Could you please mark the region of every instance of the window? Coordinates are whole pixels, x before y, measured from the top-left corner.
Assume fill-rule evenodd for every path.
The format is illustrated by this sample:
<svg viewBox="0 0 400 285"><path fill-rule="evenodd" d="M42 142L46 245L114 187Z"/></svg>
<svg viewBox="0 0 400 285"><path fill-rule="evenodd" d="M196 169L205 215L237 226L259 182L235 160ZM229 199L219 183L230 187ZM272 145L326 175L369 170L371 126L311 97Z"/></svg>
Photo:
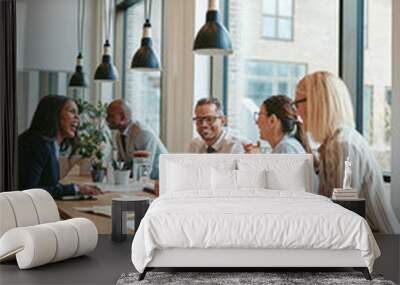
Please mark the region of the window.
<svg viewBox="0 0 400 285"><path fill-rule="evenodd" d="M392 103L392 91L391 87L386 87L385 90L385 95L386 103L388 107L391 107Z"/></svg>
<svg viewBox="0 0 400 285"><path fill-rule="evenodd" d="M376 0L372 1L365 1L364 4L368 3L368 10L374 12L365 14L364 22L368 22L368 33L364 34L365 40L368 40L368 48L364 47L364 83L367 88L364 87L363 109L363 117L369 121L366 124L364 119L363 135L368 141L383 171L390 172L391 166L391 108L392 62L392 1ZM373 90L371 100L367 97L372 93L368 90Z"/></svg>
<svg viewBox="0 0 400 285"><path fill-rule="evenodd" d="M251 98L258 107L265 99L275 94L283 94L294 98L296 85L299 79L301 79L306 73L306 64L296 64L280 62L261 61L249 60L246 65L247 82L246 97Z"/></svg>
<svg viewBox="0 0 400 285"><path fill-rule="evenodd" d="M269 39L288 40L293 40L293 15L294 13L293 0L262 0L262 36Z"/></svg>
<svg viewBox="0 0 400 285"><path fill-rule="evenodd" d="M142 28L144 21L144 4L142 0L124 11L124 42L123 65L123 83L122 89L123 97L128 103L132 109L133 117L145 123L154 130L156 134L160 135L161 99L161 76L159 72L139 72L135 71L130 68L131 62L134 54L140 46L142 35ZM161 61L161 46L162 0L154 0L152 4L152 9L151 18L153 46L160 61Z"/></svg>
<svg viewBox="0 0 400 285"><path fill-rule="evenodd" d="M384 113L385 129L385 140L387 143L390 148L391 136L391 121L392 98L392 89L388 87L386 87L385 90L385 109ZM390 168L386 168L387 171ZM389 155L390 157L390 152Z"/></svg>
<svg viewBox="0 0 400 285"><path fill-rule="evenodd" d="M235 126L242 130L245 130L246 136L255 140L258 138L258 130L255 128L247 128L254 123L250 115L256 111L257 111L264 100L273 95L282 94L294 98L296 86L297 82L306 74L306 64L296 63L275 62L260 60L249 60L246 63L245 73L246 75L245 79L246 85L243 101L247 101L246 108L241 110L242 116L248 119L250 117L250 121L246 120ZM245 115L244 113L249 113Z"/></svg>
<svg viewBox="0 0 400 285"><path fill-rule="evenodd" d="M374 126L373 125L373 119L372 121L374 109L373 108L373 86L369 85L365 85L363 90L364 102L363 119L363 123L364 129L363 127L364 136L370 144L372 143L373 139L372 135Z"/></svg>
<svg viewBox="0 0 400 285"><path fill-rule="evenodd" d="M227 59L225 82L224 104L227 108L228 126L237 130L249 139L255 141L259 139L259 132L253 118L253 113L259 110L261 104L268 96L280 94L294 97L296 84L307 73L319 70L326 70L338 75L339 59L339 0L320 0L298 1L296 7L296 38L289 44L283 41L260 41L258 30L265 28L264 22L252 18L262 9L264 17L270 15L271 22L275 22L274 34L281 35L277 32L278 20L282 17L291 21L292 26L294 11L294 1L271 0L267 1L251 1L245 3L239 0L229 0L227 19L227 25L230 31L233 44L236 48L234 54Z"/></svg>

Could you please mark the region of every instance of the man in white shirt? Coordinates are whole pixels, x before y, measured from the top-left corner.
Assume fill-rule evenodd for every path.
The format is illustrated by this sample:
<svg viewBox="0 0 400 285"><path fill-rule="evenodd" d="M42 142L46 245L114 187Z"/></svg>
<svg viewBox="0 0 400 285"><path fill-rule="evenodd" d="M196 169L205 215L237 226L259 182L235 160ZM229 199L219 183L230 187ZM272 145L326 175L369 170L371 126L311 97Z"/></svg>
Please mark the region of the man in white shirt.
<svg viewBox="0 0 400 285"><path fill-rule="evenodd" d="M193 120L196 124L197 131L200 137L194 138L191 142L189 148L189 153L244 153L244 149L241 141L237 138L229 134L224 128L226 122L226 118L223 113L220 102L215 98L203 98L198 101L195 108L195 116Z"/></svg>

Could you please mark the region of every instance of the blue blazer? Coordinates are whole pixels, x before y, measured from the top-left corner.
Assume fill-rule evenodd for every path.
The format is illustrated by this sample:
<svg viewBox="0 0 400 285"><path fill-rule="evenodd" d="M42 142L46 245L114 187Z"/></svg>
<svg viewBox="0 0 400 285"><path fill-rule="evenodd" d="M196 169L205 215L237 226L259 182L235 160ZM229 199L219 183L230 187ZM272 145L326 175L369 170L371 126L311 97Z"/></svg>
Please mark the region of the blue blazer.
<svg viewBox="0 0 400 285"><path fill-rule="evenodd" d="M47 190L56 200L62 196L71 195L75 195L75 189L73 184L63 185L59 183L59 162L56 153L54 142L43 137L37 134L31 133L28 131L21 134L18 138L18 189L23 190L31 188L41 188Z"/></svg>

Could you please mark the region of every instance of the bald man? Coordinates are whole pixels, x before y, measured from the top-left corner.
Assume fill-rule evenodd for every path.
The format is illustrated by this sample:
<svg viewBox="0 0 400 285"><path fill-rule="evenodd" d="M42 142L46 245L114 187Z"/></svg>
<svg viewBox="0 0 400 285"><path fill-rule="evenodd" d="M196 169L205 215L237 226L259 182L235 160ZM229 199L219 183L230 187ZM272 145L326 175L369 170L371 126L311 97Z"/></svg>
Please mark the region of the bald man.
<svg viewBox="0 0 400 285"><path fill-rule="evenodd" d="M155 180L159 180L159 155L163 153L167 153L167 150L159 138L146 126L140 122L132 120L132 112L128 105L122 100L115 100L107 107L107 122L110 128L114 130L118 130L118 134L116 137L116 141L118 150L119 158L127 163L131 163L134 151L147 151L151 153L150 158L151 171L150 178Z"/></svg>

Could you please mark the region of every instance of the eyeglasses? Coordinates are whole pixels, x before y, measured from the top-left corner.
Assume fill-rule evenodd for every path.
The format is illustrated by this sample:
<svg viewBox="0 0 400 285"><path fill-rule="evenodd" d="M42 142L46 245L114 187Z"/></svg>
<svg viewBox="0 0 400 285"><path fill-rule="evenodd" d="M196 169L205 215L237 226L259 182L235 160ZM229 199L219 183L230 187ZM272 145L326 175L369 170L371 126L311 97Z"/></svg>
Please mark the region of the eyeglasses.
<svg viewBox="0 0 400 285"><path fill-rule="evenodd" d="M296 107L297 108L299 107L297 106L301 103L303 103L307 101L307 98L303 98L298 100L297 100L293 102L292 101L292 105Z"/></svg>
<svg viewBox="0 0 400 285"><path fill-rule="evenodd" d="M222 118L222 116L204 116L200 117L195 117L192 119L194 123L195 121L196 123L196 124L200 125L204 122L208 123L206 124L211 124L215 122L218 118Z"/></svg>
<svg viewBox="0 0 400 285"><path fill-rule="evenodd" d="M254 119L255 123L257 123L259 119L260 116L263 115L267 116L267 114L263 112L254 112L253 116L254 114Z"/></svg>

